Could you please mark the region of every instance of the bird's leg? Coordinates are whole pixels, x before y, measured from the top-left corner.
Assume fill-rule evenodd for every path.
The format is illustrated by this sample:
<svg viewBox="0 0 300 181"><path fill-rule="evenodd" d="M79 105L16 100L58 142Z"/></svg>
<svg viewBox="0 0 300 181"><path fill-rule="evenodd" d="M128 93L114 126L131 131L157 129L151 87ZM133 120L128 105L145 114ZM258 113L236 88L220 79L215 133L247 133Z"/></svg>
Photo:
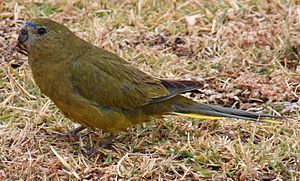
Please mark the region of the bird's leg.
<svg viewBox="0 0 300 181"><path fill-rule="evenodd" d="M75 135L81 131L85 129L86 129L86 127L81 125L77 127L76 128L71 130L70 132L69 130L69 134Z"/></svg>
<svg viewBox="0 0 300 181"><path fill-rule="evenodd" d="M76 134L83 130L87 128L86 127L81 125L79 126L74 129L73 129L66 134L70 137L68 138L78 141L79 139L78 135Z"/></svg>
<svg viewBox="0 0 300 181"><path fill-rule="evenodd" d="M114 139L116 136L116 134L111 133L109 137L105 139L100 143L100 147L104 149L110 149ZM94 154L98 153L97 149L96 149L93 147L88 146L86 150L86 151L85 155L88 156L94 155Z"/></svg>
<svg viewBox="0 0 300 181"><path fill-rule="evenodd" d="M101 142L100 147L106 149L110 148L111 144L112 145L114 138L115 140L116 134L112 133L110 133L110 136Z"/></svg>

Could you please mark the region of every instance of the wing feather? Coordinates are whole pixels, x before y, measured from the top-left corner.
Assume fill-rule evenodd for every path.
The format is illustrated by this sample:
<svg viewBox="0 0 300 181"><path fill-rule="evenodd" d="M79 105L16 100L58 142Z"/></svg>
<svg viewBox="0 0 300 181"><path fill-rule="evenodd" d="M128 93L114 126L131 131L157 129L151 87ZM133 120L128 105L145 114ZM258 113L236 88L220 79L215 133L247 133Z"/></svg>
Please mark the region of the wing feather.
<svg viewBox="0 0 300 181"><path fill-rule="evenodd" d="M161 102L183 93L193 91L203 86L203 83L198 81L176 80L161 80L153 77L137 69L119 57L105 50L101 49L95 47L86 52L84 56L80 57L71 64L72 79L73 91L97 105L128 110L132 110L150 103L157 102Z"/></svg>
<svg viewBox="0 0 300 181"><path fill-rule="evenodd" d="M71 68L73 89L81 96L99 105L115 108L119 108L127 110L132 110L150 103L155 99L169 94L168 90L162 85L159 79L154 78L135 68L117 56L107 51L96 48L90 50L82 57L80 57L72 63Z"/></svg>
<svg viewBox="0 0 300 181"><path fill-rule="evenodd" d="M161 82L167 89L169 93L167 96L163 96L155 99L152 101L157 102L161 102L169 99L177 95L182 94L187 92L191 92L196 90L204 86L204 83L200 81L186 80L161 80Z"/></svg>

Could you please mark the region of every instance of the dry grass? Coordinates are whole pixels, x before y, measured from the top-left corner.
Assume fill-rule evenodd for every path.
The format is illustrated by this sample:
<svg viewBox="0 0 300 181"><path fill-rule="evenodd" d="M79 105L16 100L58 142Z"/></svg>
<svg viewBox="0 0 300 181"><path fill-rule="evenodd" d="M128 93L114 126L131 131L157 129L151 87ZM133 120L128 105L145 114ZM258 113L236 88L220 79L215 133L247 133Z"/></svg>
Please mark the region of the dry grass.
<svg viewBox="0 0 300 181"><path fill-rule="evenodd" d="M0 1L0 95L0 179L15 180L80 179L143 180L184 180L213 179L252 180L291 179L296 181L300 174L300 127L299 121L300 93L300 7L296 1L257 1L253 0L203 1L194 0L182 1L167 0L113 1L107 0L99 1L32 1ZM201 94L189 95L200 101L251 110L261 110L294 116L297 120L285 120L282 124L254 123L231 119L215 121L202 121L171 117L138 126L119 135L116 139L112 150L101 149L98 145L107 134L99 132L86 131L80 134L80 141L72 141L61 134L74 127L74 123L65 118L48 98L40 94L38 87L34 84L26 58L14 51L18 31L25 21L37 16L45 16L64 23L80 36L95 44L118 54L139 68L156 76L167 78L205 79L208 84ZM87 151L91 145L100 152L88 157Z"/></svg>

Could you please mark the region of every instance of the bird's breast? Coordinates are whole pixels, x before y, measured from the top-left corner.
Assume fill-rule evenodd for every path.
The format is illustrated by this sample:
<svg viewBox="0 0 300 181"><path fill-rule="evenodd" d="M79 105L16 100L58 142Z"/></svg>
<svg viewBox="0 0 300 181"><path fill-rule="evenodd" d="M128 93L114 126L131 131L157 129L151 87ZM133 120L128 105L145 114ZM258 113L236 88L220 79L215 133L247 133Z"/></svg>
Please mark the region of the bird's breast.
<svg viewBox="0 0 300 181"><path fill-rule="evenodd" d="M56 64L52 65L49 63L38 60L39 61L31 61L30 65L35 82L41 90L42 93L46 95L52 99L56 99L62 97L66 97L66 99L71 92L70 73L68 66L64 64Z"/></svg>

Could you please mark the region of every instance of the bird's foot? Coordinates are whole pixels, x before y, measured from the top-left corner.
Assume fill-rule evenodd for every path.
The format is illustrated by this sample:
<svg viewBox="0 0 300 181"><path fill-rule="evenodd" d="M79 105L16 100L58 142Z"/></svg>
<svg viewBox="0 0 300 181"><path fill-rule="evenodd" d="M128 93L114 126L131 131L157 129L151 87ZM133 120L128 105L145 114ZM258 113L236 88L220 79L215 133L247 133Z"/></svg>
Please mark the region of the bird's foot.
<svg viewBox="0 0 300 181"><path fill-rule="evenodd" d="M116 136L115 134L111 134L110 136L105 139L104 139L101 141L99 146L101 147L99 148L111 150L112 148L113 141ZM100 152L96 149L97 148L91 146L87 146L85 150L86 150L84 154L89 157L98 153Z"/></svg>
<svg viewBox="0 0 300 181"><path fill-rule="evenodd" d="M75 135L81 131L85 129L86 129L86 127L81 125L82 126L79 126L76 128L70 131L69 130L69 134L74 134Z"/></svg>
<svg viewBox="0 0 300 181"><path fill-rule="evenodd" d="M89 157L95 154L99 153L99 152L96 148L88 146L86 149L86 152L85 150L84 155Z"/></svg>
<svg viewBox="0 0 300 181"><path fill-rule="evenodd" d="M71 130L66 133L65 132L65 136L67 136L70 140L75 141L79 141L79 136L76 134L83 130L87 128L83 126L80 126L76 128Z"/></svg>
<svg viewBox="0 0 300 181"><path fill-rule="evenodd" d="M115 139L116 135L112 133L111 134L111 135L100 143L100 147L104 149L111 149L112 143L113 145L113 140Z"/></svg>

